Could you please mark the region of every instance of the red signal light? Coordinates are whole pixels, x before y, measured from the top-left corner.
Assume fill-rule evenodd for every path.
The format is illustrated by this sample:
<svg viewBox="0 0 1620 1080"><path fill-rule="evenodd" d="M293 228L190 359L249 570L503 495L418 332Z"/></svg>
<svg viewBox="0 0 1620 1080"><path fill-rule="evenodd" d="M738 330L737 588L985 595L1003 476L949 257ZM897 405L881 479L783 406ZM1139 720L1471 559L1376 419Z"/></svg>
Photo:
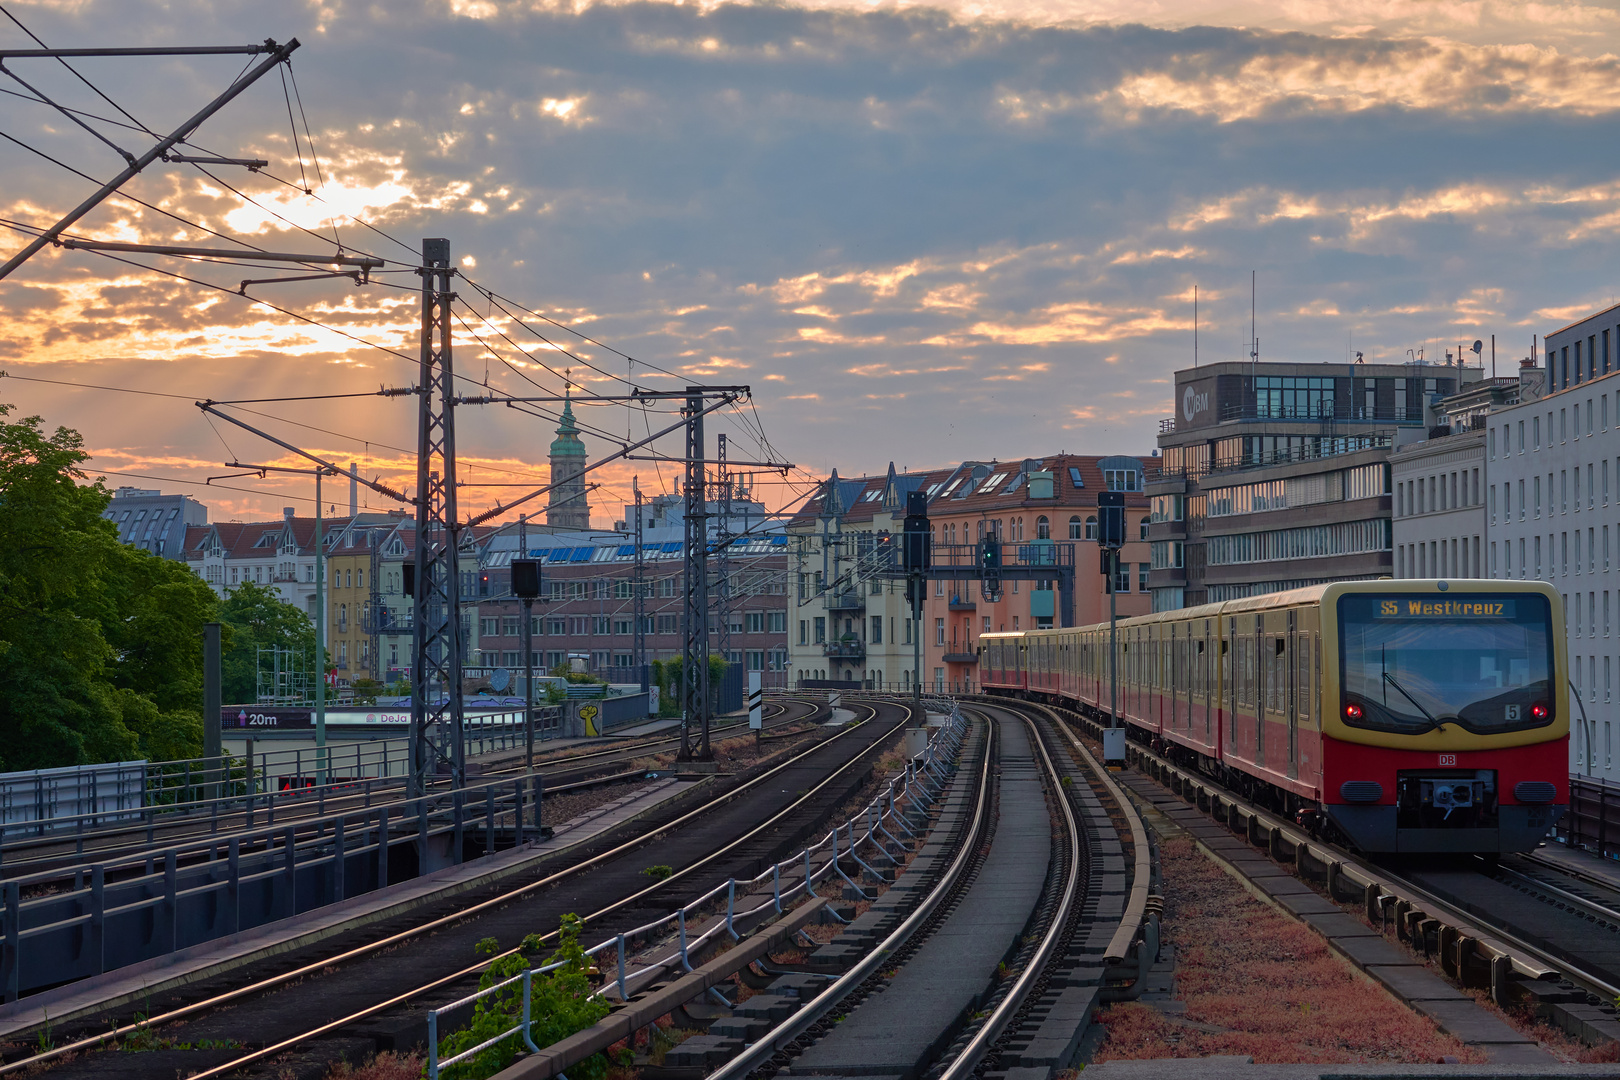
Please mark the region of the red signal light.
<svg viewBox="0 0 1620 1080"><path fill-rule="evenodd" d="M1344 706L1344 715L1347 720L1352 721L1359 721L1364 716L1364 710L1358 703L1350 702Z"/></svg>
<svg viewBox="0 0 1620 1080"><path fill-rule="evenodd" d="M1546 720L1550 714L1550 710L1546 704L1538 702L1532 706L1530 711L1533 719L1540 720Z"/></svg>

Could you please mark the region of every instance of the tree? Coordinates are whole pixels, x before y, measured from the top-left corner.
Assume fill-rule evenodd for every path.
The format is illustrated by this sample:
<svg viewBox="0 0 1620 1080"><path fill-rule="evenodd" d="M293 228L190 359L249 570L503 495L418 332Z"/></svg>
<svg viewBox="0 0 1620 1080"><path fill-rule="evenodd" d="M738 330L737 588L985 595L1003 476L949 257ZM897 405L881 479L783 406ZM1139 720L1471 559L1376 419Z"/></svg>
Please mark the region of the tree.
<svg viewBox="0 0 1620 1080"><path fill-rule="evenodd" d="M86 483L81 435L64 427L46 435L40 416L11 421L12 406L0 404L0 769L38 768L138 758L160 759L201 754L201 626L216 616L213 592L183 566L119 543L115 527L101 517L111 497L99 479Z"/></svg>
<svg viewBox="0 0 1620 1080"><path fill-rule="evenodd" d="M226 704L247 704L257 701L258 649L275 646L290 650L307 666L315 652L315 631L310 619L297 607L282 601L274 589L249 582L230 588L219 610L219 618L231 631L232 640L224 656L223 696Z"/></svg>

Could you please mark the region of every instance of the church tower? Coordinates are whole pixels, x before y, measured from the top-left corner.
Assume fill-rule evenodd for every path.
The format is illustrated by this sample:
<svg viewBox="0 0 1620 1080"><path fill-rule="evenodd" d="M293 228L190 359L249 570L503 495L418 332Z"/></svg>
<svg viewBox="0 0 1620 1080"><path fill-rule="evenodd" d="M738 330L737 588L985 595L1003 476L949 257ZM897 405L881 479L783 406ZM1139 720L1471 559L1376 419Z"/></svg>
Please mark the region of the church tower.
<svg viewBox="0 0 1620 1080"><path fill-rule="evenodd" d="M586 486L582 474L586 464L586 452L575 423L570 400L565 400L561 421L550 449L550 477L555 486L550 490L546 525L560 529L584 531L590 529L589 508L586 498Z"/></svg>

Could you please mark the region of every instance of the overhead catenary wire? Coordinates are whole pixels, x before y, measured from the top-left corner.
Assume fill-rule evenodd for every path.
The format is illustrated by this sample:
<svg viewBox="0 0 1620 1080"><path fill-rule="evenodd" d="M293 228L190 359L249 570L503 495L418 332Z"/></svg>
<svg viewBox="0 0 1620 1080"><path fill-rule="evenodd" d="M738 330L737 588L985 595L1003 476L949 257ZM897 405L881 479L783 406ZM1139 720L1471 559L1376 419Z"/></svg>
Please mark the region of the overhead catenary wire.
<svg viewBox="0 0 1620 1080"><path fill-rule="evenodd" d="M509 306L516 307L536 319L557 327L592 345L625 358L633 363L642 363L647 369L671 377L680 378L676 373L644 360L637 360L630 355L532 308L500 295L474 282L468 282L471 286L486 297L491 308L499 308L506 317L523 326L544 345L577 362L582 366L608 379L621 382L632 386L636 385L631 378L619 376L598 366L589 357L563 347L510 310ZM282 71L284 102L288 110L289 122L293 135L295 156L298 158L303 185L301 189L306 195L315 196L308 185L307 174L303 173L302 149L298 142L297 121L293 116L293 99L296 98L298 114L302 121L319 182L324 186L324 176L320 167L308 123L307 114L302 104L295 76L290 79L292 97L288 96L288 72ZM254 302L264 305L267 309L306 325L326 330L346 339L413 363L415 358L393 348L331 324L257 297L253 297ZM328 242L324 236L291 220L274 209L266 206L246 192L224 180L198 163L192 163L199 172L247 203L257 207L273 218L324 243ZM154 205L136 197L120 193L120 197L167 217L187 227L254 251L254 245L240 239L223 234L162 207ZM167 270L131 259L115 256L105 252L97 252L105 257L122 264L206 288L237 293L243 290L232 290L225 286L187 274ZM491 314L487 312L479 318L514 349L522 354L527 362L535 363L556 377L563 377L555 368L536 358L515 343L508 334L493 321ZM488 353L496 357L511 370L532 385L539 386L520 366L514 364L480 335L475 332L458 316L463 326ZM22 140L6 136L9 140L61 168L91 182L95 182L93 178L37 148L31 146ZM763 435L762 424L756 427L748 424L747 419L739 414L739 418L752 440L762 447L769 447L769 439L758 437ZM350 220L355 220L374 233L415 253L413 248L361 218L351 216ZM150 130L105 95L100 94L106 101L135 124L135 129L150 134ZM587 422L581 426L595 436L618 442L617 437ZM36 90L33 101L62 111L62 107ZM341 250L343 246L336 229L336 215L328 218L333 225L333 241ZM41 230L17 222L12 228L38 235ZM98 121L122 127L128 127L121 122L108 118L96 117ZM396 260L387 260L401 267L401 273L414 268L410 265ZM268 174L274 182L293 186L291 182L273 174ZM323 430L279 417L271 418L292 423L315 430ZM466 376L457 376L464 381L477 383ZM82 110L73 110L73 114L82 113ZM662 483L661 472L655 465ZM757 426L757 409L755 409L755 421ZM182 141L189 145L201 145ZM225 264L229 264L224 260L217 260Z"/></svg>

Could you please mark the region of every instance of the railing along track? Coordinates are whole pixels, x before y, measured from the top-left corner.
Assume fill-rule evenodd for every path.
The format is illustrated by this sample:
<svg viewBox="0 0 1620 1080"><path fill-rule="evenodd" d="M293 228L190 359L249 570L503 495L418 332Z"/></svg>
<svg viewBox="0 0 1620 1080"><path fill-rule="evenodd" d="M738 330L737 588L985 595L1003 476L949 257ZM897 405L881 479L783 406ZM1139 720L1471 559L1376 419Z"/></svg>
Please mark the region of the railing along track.
<svg viewBox="0 0 1620 1080"><path fill-rule="evenodd" d="M877 718L877 708L863 704L869 715L732 789L645 834L521 886L360 946L149 1016L102 1034L85 1037L0 1065L0 1075L27 1070L67 1056L111 1047L119 1038L195 1016L377 954L518 900L650 843L764 783L787 768L833 744ZM209 1080L289 1051L299 1045L481 974L491 961L516 953L514 949L429 981L347 1015L247 1053L223 1065L191 1074L193 1080ZM777 813L728 844L656 882L584 916L586 924L638 902L684 879L740 844L776 825L848 770L861 765L865 751L846 762ZM555 930L541 940L555 941Z"/></svg>

